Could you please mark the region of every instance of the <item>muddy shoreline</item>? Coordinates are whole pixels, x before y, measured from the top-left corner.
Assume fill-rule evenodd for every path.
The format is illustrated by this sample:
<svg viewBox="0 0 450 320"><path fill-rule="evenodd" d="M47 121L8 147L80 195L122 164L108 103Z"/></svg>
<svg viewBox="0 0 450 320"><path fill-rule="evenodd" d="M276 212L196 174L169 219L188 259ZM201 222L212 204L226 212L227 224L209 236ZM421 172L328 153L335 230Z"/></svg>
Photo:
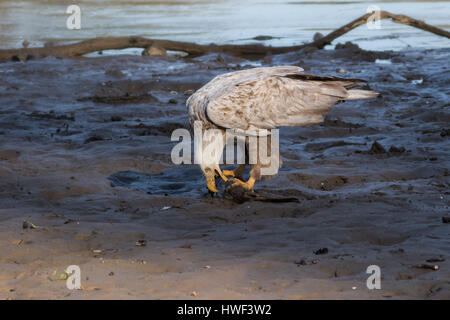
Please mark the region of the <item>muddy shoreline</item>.
<svg viewBox="0 0 450 320"><path fill-rule="evenodd" d="M450 49L368 52L348 44L336 50L306 50L253 61L215 54L194 58L122 56L76 59L47 58L25 63L0 63L0 299L167 299L311 299L318 298L343 299L450 298L449 225L442 220L449 212L449 95L450 73L448 66ZM190 94L217 74L249 67L281 64L298 65L310 73L367 79L369 87L381 93L381 97L370 101L353 101L335 106L322 125L303 128L281 128L280 143L284 166L277 177L256 186L257 190L270 195L297 198L299 203L277 203L249 202L238 204L220 197L210 198L198 169L195 165L176 166L171 163L170 152L175 143L169 140L174 128L189 126L184 102ZM71 291L53 276L73 264L81 266L83 290ZM374 264L381 266L382 290L368 290L366 268ZM439 265L439 270L413 268L430 260ZM23 229L24 219L38 227ZM327 254L315 254L320 248L327 248ZM146 246L135 245L137 240L145 240Z"/></svg>

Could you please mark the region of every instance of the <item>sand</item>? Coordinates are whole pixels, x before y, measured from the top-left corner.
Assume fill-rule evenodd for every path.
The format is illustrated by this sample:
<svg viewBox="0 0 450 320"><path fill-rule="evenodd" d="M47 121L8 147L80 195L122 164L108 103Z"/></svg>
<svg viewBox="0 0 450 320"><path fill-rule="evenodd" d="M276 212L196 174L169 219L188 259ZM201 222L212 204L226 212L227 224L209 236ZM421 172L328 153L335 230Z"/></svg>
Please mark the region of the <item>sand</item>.
<svg viewBox="0 0 450 320"><path fill-rule="evenodd" d="M0 299L450 299L449 224L442 221L449 213L449 78L448 62L450 50L372 53L348 47L340 50L300 52L253 61L214 55L188 60L171 57L118 56L77 60L49 58L37 61L0 63ZM328 115L324 124L306 128L282 128L281 149L284 165L278 176L256 185L257 191L273 196L298 198L298 202L287 203L247 202L239 204L219 196L210 198L198 168L193 165L175 166L170 159L172 129L188 126L185 101L190 94L217 74L261 64L266 65L292 64L302 66L309 72L367 79L371 88L382 93L380 98L368 101L353 101L338 105ZM71 264L81 268L81 290L68 290L61 274ZM381 290L368 290L366 268L377 264L381 270ZM415 268L418 264L439 265L439 270ZM32 224L24 230L24 220Z"/></svg>

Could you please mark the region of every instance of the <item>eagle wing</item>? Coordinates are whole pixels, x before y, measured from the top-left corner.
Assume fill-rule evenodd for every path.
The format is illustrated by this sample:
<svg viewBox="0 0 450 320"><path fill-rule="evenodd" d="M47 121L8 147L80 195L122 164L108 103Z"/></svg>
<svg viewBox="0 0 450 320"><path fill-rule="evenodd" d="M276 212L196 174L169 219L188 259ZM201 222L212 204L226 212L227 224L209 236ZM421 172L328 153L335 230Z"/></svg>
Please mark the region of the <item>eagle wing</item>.
<svg viewBox="0 0 450 320"><path fill-rule="evenodd" d="M207 119L218 127L247 130L256 128L261 129L271 129L280 126L302 126L323 122L323 116L331 109L333 105L343 100L360 99L375 97L377 93L365 90L347 90L358 86L364 80L319 76L303 73L300 67L282 67L260 68L225 74L217 77L200 90L205 90L203 97L204 111Z"/></svg>

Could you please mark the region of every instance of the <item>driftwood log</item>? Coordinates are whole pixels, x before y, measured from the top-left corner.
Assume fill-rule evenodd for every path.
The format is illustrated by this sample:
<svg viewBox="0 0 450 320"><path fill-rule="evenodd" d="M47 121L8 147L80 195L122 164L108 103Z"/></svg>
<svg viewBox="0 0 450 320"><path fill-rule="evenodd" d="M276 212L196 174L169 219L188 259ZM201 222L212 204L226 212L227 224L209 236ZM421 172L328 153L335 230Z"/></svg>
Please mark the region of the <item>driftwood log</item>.
<svg viewBox="0 0 450 320"><path fill-rule="evenodd" d="M308 47L313 47L320 49L329 44L334 40L357 27L366 23L375 13L367 13L321 38L306 44L293 46L275 47L259 45L217 45L213 44L207 45L202 45L186 42L182 42L166 40L149 39L141 37L109 37L97 38L80 42L73 44L47 47L12 49L0 50L0 62L11 60L27 60L33 58L42 58L47 56L66 57L79 57L85 54L97 51L135 47L146 48L156 45L167 50L180 51L187 53L190 56L197 56L213 52L224 53L237 56L264 56L268 54L280 54L299 50ZM379 19L390 19L394 22L407 25L427 31L443 37L450 38L450 32L430 25L422 21L403 15L394 14L384 11L378 11Z"/></svg>

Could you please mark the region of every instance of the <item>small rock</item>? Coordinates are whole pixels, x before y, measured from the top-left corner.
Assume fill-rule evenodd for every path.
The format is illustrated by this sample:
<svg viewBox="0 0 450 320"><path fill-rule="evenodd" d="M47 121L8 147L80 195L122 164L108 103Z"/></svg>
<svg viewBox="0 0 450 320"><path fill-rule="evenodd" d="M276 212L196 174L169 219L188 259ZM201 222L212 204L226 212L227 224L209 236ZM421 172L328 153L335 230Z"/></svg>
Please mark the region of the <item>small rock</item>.
<svg viewBox="0 0 450 320"><path fill-rule="evenodd" d="M23 226L22 224L23 229L37 229L37 226L32 223L25 220L24 222L23 220Z"/></svg>
<svg viewBox="0 0 450 320"><path fill-rule="evenodd" d="M313 253L317 255L327 254L328 252L328 248L321 248L317 250Z"/></svg>
<svg viewBox="0 0 450 320"><path fill-rule="evenodd" d="M216 60L215 58L216 62L220 63L221 64L226 64L226 62L222 55L219 54L216 58Z"/></svg>
<svg viewBox="0 0 450 320"><path fill-rule="evenodd" d="M316 32L313 37L313 41L317 41L323 38L324 36L322 33L318 32Z"/></svg>
<svg viewBox="0 0 450 320"><path fill-rule="evenodd" d="M450 134L450 129L442 129L440 135L442 137L449 136Z"/></svg>
<svg viewBox="0 0 450 320"><path fill-rule="evenodd" d="M389 150L390 153L402 153L406 151L407 150L403 147L399 147L391 146Z"/></svg>
<svg viewBox="0 0 450 320"><path fill-rule="evenodd" d="M298 261L295 261L294 263L299 266L302 265L307 265L307 264L306 260L302 259Z"/></svg>
<svg viewBox="0 0 450 320"><path fill-rule="evenodd" d="M112 116L110 120L112 121L110 122L118 122L123 120L124 119L120 116Z"/></svg>
<svg viewBox="0 0 450 320"><path fill-rule="evenodd" d="M163 48L155 44L154 43L151 47L147 48L142 51L142 56L166 56L167 54L166 50Z"/></svg>
<svg viewBox="0 0 450 320"><path fill-rule="evenodd" d="M136 241L136 246L138 246L142 247L147 245L147 241L143 239L139 240Z"/></svg>
<svg viewBox="0 0 450 320"><path fill-rule="evenodd" d="M358 45L348 41L344 44L338 43L335 47L336 50L343 49L359 50L360 49Z"/></svg>
<svg viewBox="0 0 450 320"><path fill-rule="evenodd" d="M381 144L376 141L372 144L370 151L369 149L369 154L382 154L387 153L385 149Z"/></svg>

